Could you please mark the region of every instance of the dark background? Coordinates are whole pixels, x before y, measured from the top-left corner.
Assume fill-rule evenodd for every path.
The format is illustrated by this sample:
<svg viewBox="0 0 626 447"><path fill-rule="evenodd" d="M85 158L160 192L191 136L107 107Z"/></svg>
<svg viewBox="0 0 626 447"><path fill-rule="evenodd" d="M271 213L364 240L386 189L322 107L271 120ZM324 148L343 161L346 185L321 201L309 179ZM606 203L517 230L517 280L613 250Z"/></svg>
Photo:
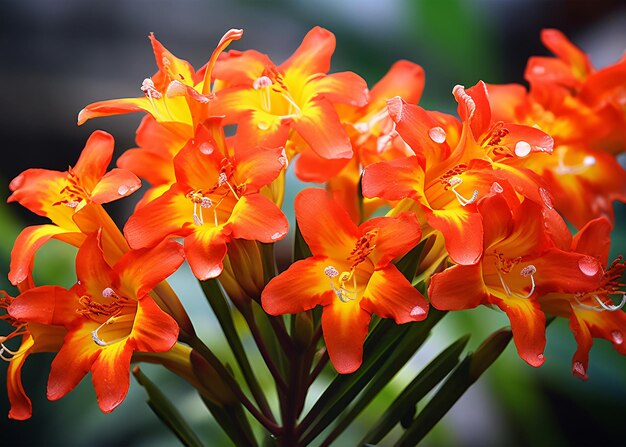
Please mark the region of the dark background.
<svg viewBox="0 0 626 447"><path fill-rule="evenodd" d="M171 52L198 67L205 63L222 34L230 28L245 28L244 38L230 47L241 50L252 48L267 53L277 64L291 54L309 28L319 24L335 33L338 42L331 71L354 70L373 85L396 59L406 58L422 65L426 72L426 85L421 106L451 112L456 108L450 91L455 84L472 85L480 79L493 83L521 82L527 57L547 54L538 37L542 27L558 27L589 54L598 68L618 60L626 46L626 8L623 1L407 0L367 1L362 0L204 1L105 1L3 0L0 4L0 64L1 106L0 137L3 157L0 166L0 183L5 184L29 166L63 170L75 162L91 131L104 128L116 137L116 155L134 145L134 131L140 120L139 114L93 120L78 128L75 123L78 110L93 101L139 95L141 82L156 70L147 34L152 31ZM626 360L612 351L608 343L598 342L592 351L588 383L571 378L570 363L575 347L565 321L556 321L548 330L547 363L536 371L518 359L512 347L458 405L426 441L430 445L625 445L621 420L626 408ZM133 382L128 400L110 416L100 414L88 379L60 403L45 402L45 383L51 356L42 355L29 359L23 377L34 404L34 418L21 423L1 418L9 411L5 392L0 392L0 444L84 446L129 445L172 445L176 442L145 405L143 391ZM227 443L213 424L206 421L203 407L184 384L159 370L145 369L168 384L168 393L211 446ZM445 346L457 334L472 333L475 347L489 329L508 324L502 316L486 309L456 315L436 332L433 345ZM43 222L17 205L0 205L0 271L7 272L10 248L21 226ZM41 280L72 284L72 251L53 243L38 258ZM127 202L108 208L121 222L131 210ZM359 421L364 425L381 411L379 407ZM618 227L624 228L623 208L618 208ZM9 188L0 188L1 204L6 200ZM350 445L354 440L347 434L338 445ZM0 278L0 288L12 290L4 277ZM1 366L0 382L6 370ZM622 234L617 241L624 247Z"/></svg>

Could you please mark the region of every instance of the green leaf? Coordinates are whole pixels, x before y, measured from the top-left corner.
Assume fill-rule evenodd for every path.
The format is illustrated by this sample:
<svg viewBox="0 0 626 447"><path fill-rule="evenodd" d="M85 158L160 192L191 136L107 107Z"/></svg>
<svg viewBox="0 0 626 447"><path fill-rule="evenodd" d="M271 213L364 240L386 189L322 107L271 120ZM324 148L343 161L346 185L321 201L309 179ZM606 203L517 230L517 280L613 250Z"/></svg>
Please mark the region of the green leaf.
<svg viewBox="0 0 626 447"><path fill-rule="evenodd" d="M450 375L435 395L417 416L411 425L395 445L400 446L413 446L420 442L423 438L481 375L499 356L507 346L512 337L511 331L507 329L501 329L493 334L483 342L476 352L467 356Z"/></svg>
<svg viewBox="0 0 626 447"><path fill-rule="evenodd" d="M261 408L269 408L268 403L251 366L233 320L230 307L216 279L205 280L200 282L202 289L221 326L227 341L232 351L252 394Z"/></svg>
<svg viewBox="0 0 626 447"><path fill-rule="evenodd" d="M140 385L145 388L149 398L147 403L150 407L161 420L180 440L184 445L192 447L202 447L202 443L186 422L180 413L168 399L146 375L137 366L133 369L133 373Z"/></svg>
<svg viewBox="0 0 626 447"><path fill-rule="evenodd" d="M469 334L459 339L443 351L422 370L404 389L387 409L382 417L374 427L364 437L360 444L377 443L387 435L391 429L407 415L410 415L410 423L415 413L415 405L458 365L460 356L469 339Z"/></svg>
<svg viewBox="0 0 626 447"><path fill-rule="evenodd" d="M414 324L397 325L393 320L387 319L382 320L370 333L364 344L364 359L360 368L355 373L344 375L338 375L327 388L302 422L302 426L305 430L302 440L305 445L316 437L345 409L373 378L379 374L386 377L387 382L400 368L417 349L416 345L421 344L421 339L426 337L432 328L447 313L431 309L428 318L420 323ZM397 359L406 358L398 367L391 360L395 355ZM405 345L405 338L409 335L409 340Z"/></svg>

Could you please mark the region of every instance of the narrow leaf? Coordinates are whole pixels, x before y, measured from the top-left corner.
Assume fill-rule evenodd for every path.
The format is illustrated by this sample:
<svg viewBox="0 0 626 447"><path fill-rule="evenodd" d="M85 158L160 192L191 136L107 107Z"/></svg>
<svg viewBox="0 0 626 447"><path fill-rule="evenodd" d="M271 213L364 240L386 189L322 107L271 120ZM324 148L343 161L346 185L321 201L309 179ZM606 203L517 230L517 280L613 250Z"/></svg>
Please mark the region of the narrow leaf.
<svg viewBox="0 0 626 447"><path fill-rule="evenodd" d="M180 440L184 445L192 447L202 447L202 443L198 437L189 426L178 410L174 406L167 398L147 376L137 366L133 369L133 373L139 384L145 388L149 398L148 405L161 420Z"/></svg>
<svg viewBox="0 0 626 447"><path fill-rule="evenodd" d="M397 442L395 446L413 446L420 442L423 438L448 411L489 366L495 361L505 348L512 337L511 331L507 329L502 329L492 334L480 347L476 352L467 356L450 375L435 395L417 416L410 427Z"/></svg>

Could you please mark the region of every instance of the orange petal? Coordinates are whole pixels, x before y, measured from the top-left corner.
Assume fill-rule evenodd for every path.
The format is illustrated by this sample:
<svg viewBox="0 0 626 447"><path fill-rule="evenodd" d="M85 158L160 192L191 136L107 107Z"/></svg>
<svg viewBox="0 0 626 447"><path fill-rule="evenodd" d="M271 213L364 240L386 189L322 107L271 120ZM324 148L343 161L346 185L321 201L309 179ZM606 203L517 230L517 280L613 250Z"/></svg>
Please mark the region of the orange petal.
<svg viewBox="0 0 626 447"><path fill-rule="evenodd" d="M394 217L380 217L371 219L363 224L359 228L364 235L367 231L377 230L377 237L374 250L370 255L370 259L374 262L376 267L381 267L386 265L394 259L404 255L417 245L421 238L421 227L414 213L404 212Z"/></svg>
<svg viewBox="0 0 626 447"><path fill-rule="evenodd" d="M101 297L104 290L112 286L115 276L113 270L105 260L100 243L100 239L98 234L94 234L87 237L77 253L76 262L76 275L79 281L81 287L85 288L89 296L96 297Z"/></svg>
<svg viewBox="0 0 626 447"><path fill-rule="evenodd" d="M92 380L96 394L99 407L103 412L108 413L115 409L124 399L128 392L130 380L130 362L133 351L128 341L121 341L107 346L100 349L99 354L91 366Z"/></svg>
<svg viewBox="0 0 626 447"><path fill-rule="evenodd" d="M280 147L269 149L258 147L252 147L246 148L240 147L236 147L235 151L236 167L236 175L239 182L246 185L246 192L256 192L262 187L270 183L277 178L281 171L287 167L287 158L284 149Z"/></svg>
<svg viewBox="0 0 626 447"><path fill-rule="evenodd" d="M243 196L238 200L228 221L231 225L232 237L251 240L255 240L266 243L274 242L283 238L287 233L289 225L287 219L277 206L262 194L256 193Z"/></svg>
<svg viewBox="0 0 626 447"><path fill-rule="evenodd" d="M132 297L140 297L146 294L158 284L175 272L184 261L184 256L183 247L178 243L172 240L165 240L154 248L146 249L132 250L125 254L113 267L114 272L117 274L120 288Z"/></svg>
<svg viewBox="0 0 626 447"><path fill-rule="evenodd" d="M296 131L311 148L319 155L324 158L332 159L345 158L351 158L353 154L352 147L348 136L342 126L337 113L330 102L321 97L317 97L308 102L302 111L302 114L294 120L293 126Z"/></svg>
<svg viewBox="0 0 626 447"><path fill-rule="evenodd" d="M299 193L296 197L294 206L299 228L313 255L328 257L334 259L347 258L354 247L355 242L360 236L358 228L351 220L347 212L339 206L325 190L310 188Z"/></svg>
<svg viewBox="0 0 626 447"><path fill-rule="evenodd" d="M583 315L589 313L589 311L573 310L570 316L570 321L569 325L577 343L577 349L572 360L572 371L574 375L584 380L588 380L587 371L589 359L589 352L593 343L593 339Z"/></svg>
<svg viewBox="0 0 626 447"><path fill-rule="evenodd" d="M177 235L184 236L192 230L183 229L192 222L193 205L189 199L185 198L185 192L176 183L160 197L155 199L139 209L130 216L124 228L124 233L131 248L140 248L154 246L170 235Z"/></svg>
<svg viewBox="0 0 626 447"><path fill-rule="evenodd" d="M80 182L87 190L91 190L105 174L113 156L114 146L114 140L111 135L103 131L94 131L89 138L76 164L73 169Z"/></svg>
<svg viewBox="0 0 626 447"><path fill-rule="evenodd" d="M332 55L335 49L336 42L334 34L327 30L320 27L315 27L307 33L299 47L296 50L285 62L278 67L281 71L292 70L296 70L306 74L328 73L330 67L330 63Z"/></svg>
<svg viewBox="0 0 626 447"><path fill-rule="evenodd" d="M574 236L572 243L572 250L579 253L591 256L598 259L603 265L607 264L610 248L610 234L613 228L609 220L603 216L590 221Z"/></svg>
<svg viewBox="0 0 626 447"><path fill-rule="evenodd" d="M262 76L266 68L276 69L274 65L267 55L261 53L255 50L249 50L242 52L234 50L230 50L222 55L217 61L213 70L213 78L227 82L229 86L244 86L251 87L256 79ZM218 92L217 94L218 98L222 92Z"/></svg>
<svg viewBox="0 0 626 447"><path fill-rule="evenodd" d="M484 283L482 273L482 266L480 263L473 265L456 265L448 268L441 273L437 273L432 276L428 292L428 296L432 305L439 310L457 310L475 308L487 299L487 289Z"/></svg>
<svg viewBox="0 0 626 447"><path fill-rule="evenodd" d="M141 187L141 182L137 176L130 171L125 169L120 169L116 168L105 174L93 189L91 196L91 200L98 204L108 203L127 196L131 194Z"/></svg>
<svg viewBox="0 0 626 447"><path fill-rule="evenodd" d="M221 225L220 227L204 228L200 228L195 231L185 238L184 243L185 254L194 275L200 280L204 280L216 277L223 271L223 259L227 251L227 243L231 237L224 233L224 229Z"/></svg>
<svg viewBox="0 0 626 447"><path fill-rule="evenodd" d="M363 195L368 198L379 197L388 200L398 200L406 197L417 198L419 193L424 191L424 171L421 166L417 157L413 156L412 157L400 158L393 160L380 162L371 164L365 168L363 175L362 184Z"/></svg>
<svg viewBox="0 0 626 447"><path fill-rule="evenodd" d="M423 68L421 66L406 60L396 61L385 75L370 91L370 107L382 107L388 99L398 96L408 103L413 104L418 103L424 88L424 81L425 77Z"/></svg>
<svg viewBox="0 0 626 447"><path fill-rule="evenodd" d="M367 85L364 79L352 72L340 72L328 75L316 80L310 81L316 93L322 95L332 103L338 103L347 104L358 107L361 107L367 104L369 96Z"/></svg>
<svg viewBox="0 0 626 447"><path fill-rule="evenodd" d="M469 265L478 262L483 252L483 231L482 218L478 213L471 210L472 205L462 208L435 210L427 214L428 223L443 234L446 248L452 260L458 264Z"/></svg>
<svg viewBox="0 0 626 447"><path fill-rule="evenodd" d="M152 32L149 36L153 50L157 66L159 70L152 78L156 88L161 91L164 91L171 80L181 81L188 85L193 85L193 80L195 72L190 63L175 56L164 47L156 38Z"/></svg>
<svg viewBox="0 0 626 447"><path fill-rule="evenodd" d="M368 312L384 318L393 318L397 324L401 324L413 321L420 321L426 318L429 306L427 301L393 265L388 265L382 269L374 271L367 285L360 303L362 308Z"/></svg>
<svg viewBox="0 0 626 447"><path fill-rule="evenodd" d="M9 419L20 420L28 420L32 415L32 404L25 391L22 384L21 375L22 367L27 359L34 344L33 337L29 335L23 337L19 350L22 354L13 358L9 363L7 369L7 392L9 401L11 406L8 415Z"/></svg>
<svg viewBox="0 0 626 447"><path fill-rule="evenodd" d="M12 301L7 310L11 317L24 321L41 323L47 325L55 325L59 326L69 324L80 316L76 311L79 306L79 297L74 293L58 286L40 286L26 291L22 293Z"/></svg>
<svg viewBox="0 0 626 447"><path fill-rule="evenodd" d="M356 300L345 303L337 299L333 299L330 304L324 307L322 315L322 328L325 342L331 362L339 374L348 374L357 370L362 363L363 349L363 344L368 332L371 316L366 310L362 309Z"/></svg>
<svg viewBox="0 0 626 447"><path fill-rule="evenodd" d="M98 324L94 322L86 321L84 323L67 334L65 338L62 346L52 363L50 374L48 381L47 396L49 400L57 400L63 397L75 387L89 371L93 363L99 354L101 348L93 342L91 331L97 328Z"/></svg>
<svg viewBox="0 0 626 447"><path fill-rule="evenodd" d="M15 241L11 254L10 270L8 276L9 279L14 286L26 279L30 273L35 254L39 248L52 238L57 238L61 235L69 236L66 229L52 225L41 225L37 226L31 226L23 229ZM84 237L83 233L71 233L71 235L76 237L77 246Z"/></svg>
<svg viewBox="0 0 626 447"><path fill-rule="evenodd" d="M330 286L328 277L324 273L324 269L329 266L330 261L326 258L311 257L295 262L285 271L270 281L263 290L261 299L264 310L271 315L293 314L314 308L317 305L327 305L336 297Z"/></svg>
<svg viewBox="0 0 626 447"><path fill-rule="evenodd" d="M329 159L319 156L316 152L309 148L307 148L298 155L295 162L295 175L301 180L306 182L323 183L336 176L351 160L346 158L338 159Z"/></svg>
<svg viewBox="0 0 626 447"><path fill-rule="evenodd" d="M165 352L172 348L177 341L179 330L179 326L173 318L162 310L156 304L149 296L144 296L138 300L138 304L134 324L130 338L132 342L134 350L141 352Z"/></svg>
<svg viewBox="0 0 626 447"><path fill-rule="evenodd" d="M490 301L506 313L510 321L513 334L513 339L519 355L522 359L532 366L537 367L541 366L545 360L543 353L545 348L546 341L545 332L545 327L546 319L537 302L533 299L515 298L499 299L492 296Z"/></svg>

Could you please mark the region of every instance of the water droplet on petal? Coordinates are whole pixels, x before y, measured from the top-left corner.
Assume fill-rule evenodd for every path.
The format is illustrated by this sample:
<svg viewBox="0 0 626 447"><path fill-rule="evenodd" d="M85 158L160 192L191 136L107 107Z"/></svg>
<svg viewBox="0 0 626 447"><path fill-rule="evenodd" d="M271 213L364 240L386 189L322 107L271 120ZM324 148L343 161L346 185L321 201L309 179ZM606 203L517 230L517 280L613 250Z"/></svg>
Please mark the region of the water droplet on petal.
<svg viewBox="0 0 626 447"><path fill-rule="evenodd" d="M416 317L421 316L426 314L426 310L419 306L415 306L410 312L410 316L412 317Z"/></svg>
<svg viewBox="0 0 626 447"><path fill-rule="evenodd" d="M130 188L126 185L120 185L118 188L118 194L122 196L127 194L130 190Z"/></svg>
<svg viewBox="0 0 626 447"><path fill-rule="evenodd" d="M211 155L214 151L214 147L210 143L204 142L200 144L199 149L201 153L207 155Z"/></svg>
<svg viewBox="0 0 626 447"><path fill-rule="evenodd" d="M502 193L504 190L502 186L497 182L494 182L491 187L490 190L491 193Z"/></svg>
<svg viewBox="0 0 626 447"><path fill-rule="evenodd" d="M591 166L595 165L596 161L596 158L593 156L589 155L584 157L583 162L584 166L590 167Z"/></svg>
<svg viewBox="0 0 626 447"><path fill-rule="evenodd" d="M525 157L530 154L531 150L531 145L525 141L520 141L516 143L514 151L516 156L521 157Z"/></svg>
<svg viewBox="0 0 626 447"><path fill-rule="evenodd" d="M611 332L611 336L613 340L614 343L620 345L623 343L623 334L619 331L616 330Z"/></svg>
<svg viewBox="0 0 626 447"><path fill-rule="evenodd" d="M578 265L579 263L579 268L583 274L590 277L596 275L600 269L599 263L594 257L588 256L584 256L579 260Z"/></svg>
<svg viewBox="0 0 626 447"><path fill-rule="evenodd" d="M284 233L279 232L275 232L271 237L272 240L277 240L283 237L284 235Z"/></svg>
<svg viewBox="0 0 626 447"><path fill-rule="evenodd" d="M540 74L538 75L544 74L546 70L544 66L540 65L535 65L532 70L534 74Z"/></svg>
<svg viewBox="0 0 626 447"><path fill-rule="evenodd" d="M539 189L539 193L546 207L550 209L553 209L554 207L550 194L545 188L541 187Z"/></svg>
<svg viewBox="0 0 626 447"><path fill-rule="evenodd" d="M444 129L440 127L434 127L430 129L429 129L428 133L430 138L435 142L440 144L445 142L446 140L446 133Z"/></svg>
<svg viewBox="0 0 626 447"><path fill-rule="evenodd" d="M266 130L270 128L269 123L268 123L264 121L259 121L257 124L258 129L262 130Z"/></svg>
<svg viewBox="0 0 626 447"><path fill-rule="evenodd" d="M578 361L577 361L573 363L572 368L574 375L579 376L577 377L585 378L586 374L585 369L582 363Z"/></svg>

